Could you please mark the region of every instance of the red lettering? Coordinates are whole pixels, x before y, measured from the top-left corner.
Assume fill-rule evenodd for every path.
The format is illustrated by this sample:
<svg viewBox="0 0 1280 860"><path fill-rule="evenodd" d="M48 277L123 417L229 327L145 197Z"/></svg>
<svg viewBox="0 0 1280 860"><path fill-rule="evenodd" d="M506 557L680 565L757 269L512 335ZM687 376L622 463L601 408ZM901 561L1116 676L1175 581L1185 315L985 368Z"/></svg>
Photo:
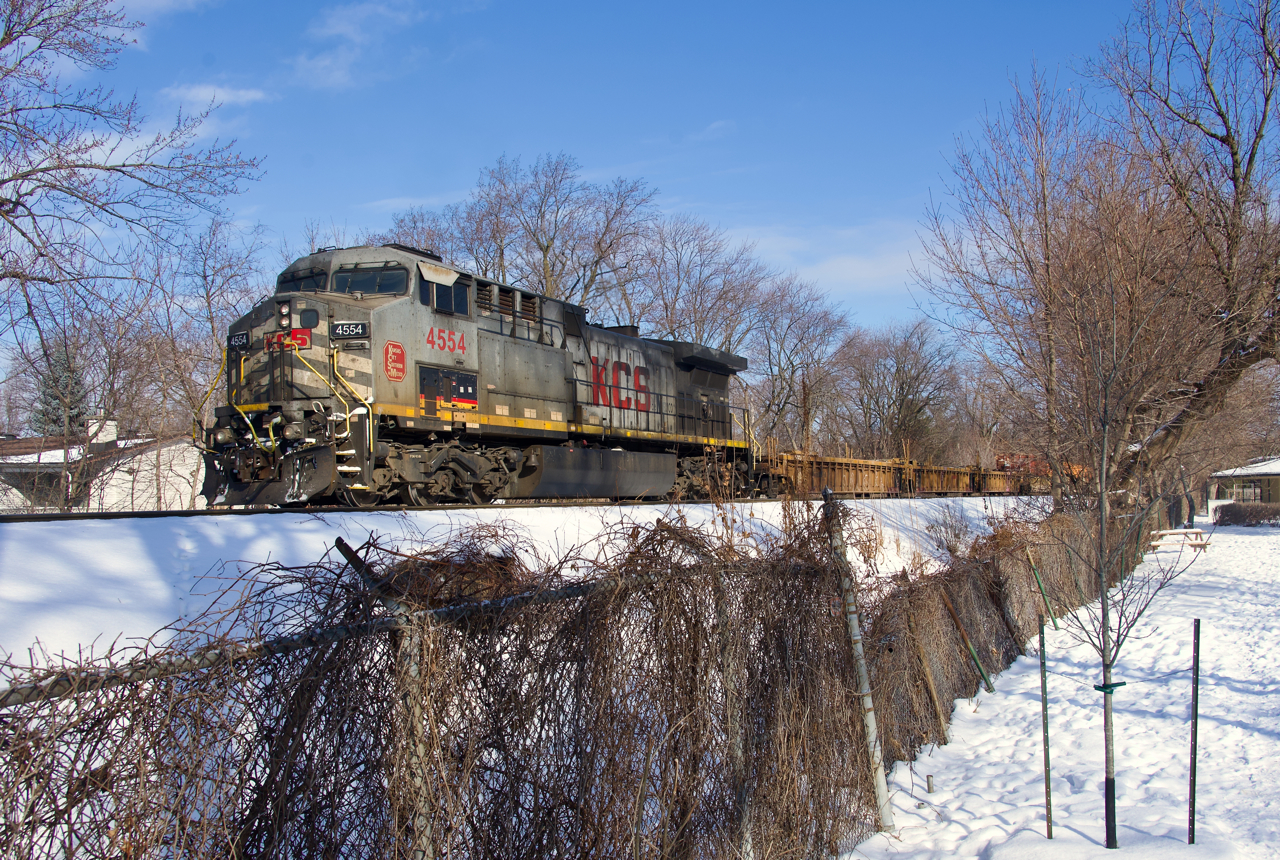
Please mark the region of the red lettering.
<svg viewBox="0 0 1280 860"><path fill-rule="evenodd" d="M620 384L619 380L620 372L626 374L629 378L631 375L631 368L629 364L624 362L615 361L613 365L612 379L613 387L613 406L620 409L630 409L632 406L632 398L629 396L624 398L621 396L624 389L630 387Z"/></svg>
<svg viewBox="0 0 1280 860"><path fill-rule="evenodd" d="M647 381L649 374L647 368L638 366L634 370L634 384L636 392L635 404L638 411L642 412L646 412L650 411L650 396ZM643 401L640 396L643 395Z"/></svg>
<svg viewBox="0 0 1280 860"><path fill-rule="evenodd" d="M610 405L609 387L606 377L609 360L591 357L592 367L592 381L593 405Z"/></svg>

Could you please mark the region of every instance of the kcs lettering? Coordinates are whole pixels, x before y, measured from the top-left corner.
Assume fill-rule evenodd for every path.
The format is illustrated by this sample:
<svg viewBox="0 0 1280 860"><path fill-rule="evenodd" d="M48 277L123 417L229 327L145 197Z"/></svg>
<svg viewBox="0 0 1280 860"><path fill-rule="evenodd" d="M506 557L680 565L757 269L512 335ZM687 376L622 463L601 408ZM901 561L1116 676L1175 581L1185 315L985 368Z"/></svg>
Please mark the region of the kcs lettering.
<svg viewBox="0 0 1280 860"><path fill-rule="evenodd" d="M593 404L620 409L634 409L640 412L649 412L651 407L651 396L647 384L649 373L647 368L639 366L633 368L626 362L614 361L610 369L610 359L599 359L592 356L592 394Z"/></svg>

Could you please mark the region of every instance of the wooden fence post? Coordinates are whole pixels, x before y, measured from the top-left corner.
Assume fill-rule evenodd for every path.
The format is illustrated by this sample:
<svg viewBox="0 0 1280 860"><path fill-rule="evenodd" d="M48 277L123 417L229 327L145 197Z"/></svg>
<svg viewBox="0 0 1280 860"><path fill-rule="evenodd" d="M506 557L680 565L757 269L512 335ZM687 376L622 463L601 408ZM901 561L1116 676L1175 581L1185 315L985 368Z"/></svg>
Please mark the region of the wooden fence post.
<svg viewBox="0 0 1280 860"><path fill-rule="evenodd" d="M943 744L949 743L949 728L947 722L947 717L937 693L929 661L918 636L914 621L910 592L908 590L907 603L907 617L908 629L917 657L920 661L928 695L935 711L939 726L941 740Z"/></svg>

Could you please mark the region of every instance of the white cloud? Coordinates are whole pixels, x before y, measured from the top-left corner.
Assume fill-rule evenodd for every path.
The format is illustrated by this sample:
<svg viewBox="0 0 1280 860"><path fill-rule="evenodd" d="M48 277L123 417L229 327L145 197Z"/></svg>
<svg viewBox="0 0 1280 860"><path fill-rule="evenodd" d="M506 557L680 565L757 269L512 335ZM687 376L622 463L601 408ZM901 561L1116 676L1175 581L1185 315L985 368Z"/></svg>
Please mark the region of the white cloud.
<svg viewBox="0 0 1280 860"><path fill-rule="evenodd" d="M320 15L307 28L306 34L316 39L337 38L361 45L368 44L390 29L411 25L426 17L427 13L417 2L402 0L398 2L362 2L330 7L321 11Z"/></svg>
<svg viewBox="0 0 1280 860"><path fill-rule="evenodd" d="M211 3L218 0L124 0L120 5L127 21L153 22L167 14L186 12ZM144 27L129 31L128 35L136 49L144 51L148 50L147 32Z"/></svg>
<svg viewBox="0 0 1280 860"><path fill-rule="evenodd" d="M121 5L126 17L131 19L152 17L166 13L187 11L207 4L211 0L126 0Z"/></svg>
<svg viewBox="0 0 1280 860"><path fill-rule="evenodd" d="M359 204L359 208L382 212L396 212L419 206L428 207L439 207L462 200L469 194L468 189L449 193L420 197L410 197L406 196L386 198Z"/></svg>
<svg viewBox="0 0 1280 860"><path fill-rule="evenodd" d="M773 225L735 227L728 231L737 239L755 243L757 257L781 270L794 271L855 311L868 299L884 304L897 303L904 312L916 306L910 293L912 254L918 255L917 223L893 220L880 220L849 227L819 227L803 229Z"/></svg>
<svg viewBox="0 0 1280 860"><path fill-rule="evenodd" d="M210 104L233 105L246 105L268 100L272 97L264 91L259 89L225 87L212 84L199 84L195 85L173 86L161 90L161 95L184 104L191 108L202 108Z"/></svg>
<svg viewBox="0 0 1280 860"><path fill-rule="evenodd" d="M686 138L688 142L705 142L722 138L732 135L736 130L736 123L730 120L718 120L711 123L700 131L690 135Z"/></svg>
<svg viewBox="0 0 1280 860"><path fill-rule="evenodd" d="M298 81L306 85L326 89L345 89L391 73L390 68L407 69L413 59L426 53L420 42L406 50L404 32L428 19L480 10L488 4L482 0L457 0L453 2L418 0L362 0L323 8L305 29L305 36L325 46L295 56L291 61ZM384 60L389 51L396 55L396 64L365 63L365 59Z"/></svg>

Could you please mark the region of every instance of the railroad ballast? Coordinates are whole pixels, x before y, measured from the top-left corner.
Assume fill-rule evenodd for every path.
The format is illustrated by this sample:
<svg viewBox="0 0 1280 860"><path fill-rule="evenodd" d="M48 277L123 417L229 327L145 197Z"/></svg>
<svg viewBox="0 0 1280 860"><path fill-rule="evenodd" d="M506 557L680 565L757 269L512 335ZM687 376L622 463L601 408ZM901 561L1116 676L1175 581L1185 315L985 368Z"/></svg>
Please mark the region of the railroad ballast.
<svg viewBox="0 0 1280 860"><path fill-rule="evenodd" d="M745 358L699 344L641 338L634 327L589 325L584 308L460 271L432 253L398 245L321 250L297 260L278 276L275 293L230 326L227 341L226 404L215 409L216 422L204 430L206 476L203 492L211 505L393 504L482 503L495 499L608 498L728 498L809 489L810 476L836 477L836 492L888 495L907 492L1012 492L1018 489L1015 475L973 469L935 470L907 464L821 459L766 455L750 443L749 414L729 402L729 378L748 369ZM957 473L928 489L930 471Z"/></svg>

